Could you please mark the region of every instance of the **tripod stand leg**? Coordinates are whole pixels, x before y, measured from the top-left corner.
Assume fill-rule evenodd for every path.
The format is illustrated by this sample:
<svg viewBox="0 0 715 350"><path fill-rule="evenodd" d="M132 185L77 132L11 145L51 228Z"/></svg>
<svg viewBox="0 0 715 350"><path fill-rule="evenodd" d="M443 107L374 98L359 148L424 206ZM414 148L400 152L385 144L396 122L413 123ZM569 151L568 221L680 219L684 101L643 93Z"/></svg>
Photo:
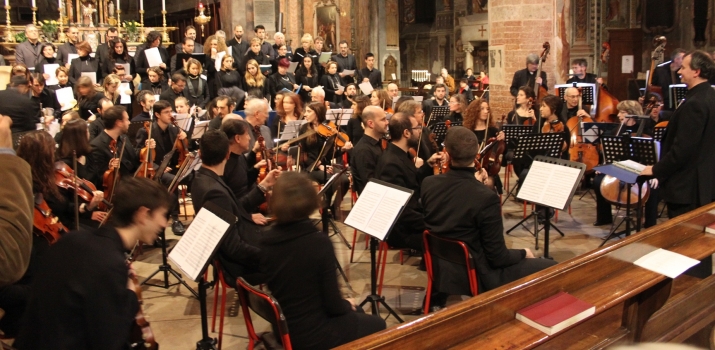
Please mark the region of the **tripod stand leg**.
<svg viewBox="0 0 715 350"><path fill-rule="evenodd" d="M350 290L350 291L354 291L351 286L345 273L336 257L336 267L339 272L344 280L347 286Z"/></svg>
<svg viewBox="0 0 715 350"><path fill-rule="evenodd" d="M352 247L349 242L346 238L342 233L342 232L337 226L337 225L333 219L328 219L328 221L330 225L333 229L334 233L333 235L338 235L345 244L346 245L348 249L352 249Z"/></svg>
<svg viewBox="0 0 715 350"><path fill-rule="evenodd" d="M208 332L208 313L206 303L206 290L209 284L203 280L203 276L199 280L199 290L198 297L200 304L201 321L202 329L202 339L196 343L196 350L216 350L216 343L217 343L215 338L210 338Z"/></svg>
<svg viewBox="0 0 715 350"><path fill-rule="evenodd" d="M513 227L506 231L506 234L508 234L520 226L525 222L531 218L536 216L535 215L533 212L532 214L523 219L513 226ZM530 230L529 232L531 233ZM532 234L533 236L533 233Z"/></svg>
<svg viewBox="0 0 715 350"><path fill-rule="evenodd" d="M162 263L155 272L149 275L145 280L140 283L140 285L146 285L158 287L166 289L174 285L183 284L194 296L198 298L199 294L194 290L183 280L181 275L176 271L168 264L165 234L162 230L159 235L162 243L161 247L162 249ZM164 276L162 284L152 284L147 282L159 272L163 272ZM169 276L170 272L178 281L177 283L169 284Z"/></svg>
<svg viewBox="0 0 715 350"><path fill-rule="evenodd" d="M388 306L383 297L377 294L377 279L376 256L378 241L376 237L370 237L370 246L371 268L371 294L367 296L365 300L359 304L362 307L369 302L371 305L373 315L378 315L378 307L380 303L388 310L388 318L390 314L395 317L400 323L404 322L393 309Z"/></svg>

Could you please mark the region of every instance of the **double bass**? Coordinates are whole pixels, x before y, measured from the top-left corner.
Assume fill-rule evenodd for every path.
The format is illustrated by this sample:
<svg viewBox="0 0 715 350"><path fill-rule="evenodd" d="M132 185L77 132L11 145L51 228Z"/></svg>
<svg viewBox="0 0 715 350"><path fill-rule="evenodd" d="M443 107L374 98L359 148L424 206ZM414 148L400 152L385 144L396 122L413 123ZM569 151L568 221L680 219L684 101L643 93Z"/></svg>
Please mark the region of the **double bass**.
<svg viewBox="0 0 715 350"><path fill-rule="evenodd" d="M663 36L657 36L653 38L653 44L655 47L651 55L651 62L650 69L647 82L646 87L645 95L652 92L657 93L661 96L663 96L662 87L653 85L652 84L654 73L656 67L656 63L663 60L663 55L667 41L667 39ZM644 107L646 102L644 100Z"/></svg>
<svg viewBox="0 0 715 350"><path fill-rule="evenodd" d="M603 84L599 84L597 91L598 95L597 100L597 109L595 117L595 121L599 123L615 123L619 122L617 115L617 106L619 102L613 95L608 92ZM608 59L610 55L610 43L603 43L602 47L601 60L604 64L608 64Z"/></svg>
<svg viewBox="0 0 715 350"><path fill-rule="evenodd" d="M597 166L599 162L599 157L597 148L593 144L583 143L582 136L580 136L583 122L594 122L590 117L581 117L580 115L576 115L568 120L566 125L570 134L570 144L569 149L571 161L582 163L587 166L587 172L592 171L593 167ZM579 95L579 99L578 110L582 110L582 96L581 98L582 89L578 87Z"/></svg>
<svg viewBox="0 0 715 350"><path fill-rule="evenodd" d="M542 100L548 93L547 89L542 85L537 83L537 79L541 76L543 62L545 61L548 55L550 50L550 46L549 42L544 42L543 46L543 50L540 56L538 69L535 76L533 89L536 97L536 101L537 105L540 105Z"/></svg>

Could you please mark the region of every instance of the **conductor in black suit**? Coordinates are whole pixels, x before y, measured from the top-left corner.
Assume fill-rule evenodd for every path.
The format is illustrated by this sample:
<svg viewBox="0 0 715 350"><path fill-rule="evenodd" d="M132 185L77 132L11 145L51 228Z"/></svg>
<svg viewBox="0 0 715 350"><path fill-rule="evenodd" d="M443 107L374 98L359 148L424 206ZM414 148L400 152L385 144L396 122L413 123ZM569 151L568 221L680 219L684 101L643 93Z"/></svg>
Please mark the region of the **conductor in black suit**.
<svg viewBox="0 0 715 350"><path fill-rule="evenodd" d="M219 130L209 130L200 138L200 155L202 162L202 166L196 173L191 185L194 211L199 212L206 202L210 202L230 212L237 217L237 221L226 235L219 248L217 256L226 275L226 280L233 287L237 277L242 277L252 284L259 284L265 281L258 269L260 251L257 247L263 228L253 223L251 216L248 209L257 207L265 201L265 194L275 183L276 178L280 175L280 169L272 170L261 183L250 191L239 202L221 178L224 172L229 149L229 141L225 133Z"/></svg>
<svg viewBox="0 0 715 350"><path fill-rule="evenodd" d="M482 183L489 176L483 169L477 174L474 165L474 160L477 153L478 143L476 135L465 127L452 127L448 132L444 143L451 162L450 171L445 174L425 178L421 188L421 196L426 227L433 233L440 236L465 242L469 248L473 257L477 274L479 292L487 291L541 270L557 263L546 259L528 259L535 257L529 249L508 249L503 238L503 226L498 195ZM435 274L436 290L442 293L433 293L431 306L444 306L447 294L463 294L469 290L465 272L460 270L460 266L436 259L439 272Z"/></svg>
<svg viewBox="0 0 715 350"><path fill-rule="evenodd" d="M542 71L539 77L536 77L536 72L538 69L540 60L538 55L531 53L526 57L526 68L515 72L510 88L510 92L512 96L516 97L518 91L521 86L528 86L533 88L535 84L535 80L536 78L536 83L548 89L547 78L546 72Z"/></svg>
<svg viewBox="0 0 715 350"><path fill-rule="evenodd" d="M389 245L399 248L409 248L419 251L423 251L422 234L425 227L421 204L419 203L420 185L423 179L433 173L432 165L442 158L440 153L434 153L426 163L420 158L413 159L408 152L408 148L418 148L422 131L422 124L413 116L398 112L389 121L389 131L391 142L380 158L375 169L375 178L415 191L398 218L387 239Z"/></svg>

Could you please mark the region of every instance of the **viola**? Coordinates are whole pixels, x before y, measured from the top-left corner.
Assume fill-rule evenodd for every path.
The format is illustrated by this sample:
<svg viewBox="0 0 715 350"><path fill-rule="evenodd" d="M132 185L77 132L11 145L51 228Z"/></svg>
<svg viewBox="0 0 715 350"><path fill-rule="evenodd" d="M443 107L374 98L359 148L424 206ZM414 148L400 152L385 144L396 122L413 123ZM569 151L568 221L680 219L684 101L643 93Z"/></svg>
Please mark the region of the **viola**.
<svg viewBox="0 0 715 350"><path fill-rule="evenodd" d="M265 146L265 140L260 131L260 125L256 125L254 128L254 135L256 139L260 146L259 150L256 154L256 161L257 163L263 160L266 160L266 165L262 166L259 170L259 175L256 181L259 183L264 180L267 175L273 168L272 164L272 160Z"/></svg>
<svg viewBox="0 0 715 350"><path fill-rule="evenodd" d="M536 119L534 118L526 117L526 119L523 124L523 125L527 125L530 126L535 124L536 123ZM529 98L527 104L527 110L531 110L534 102L534 100L533 98Z"/></svg>
<svg viewBox="0 0 715 350"><path fill-rule="evenodd" d="M75 175L74 171L66 164L63 162L59 161L55 163L55 179L57 187L75 191L79 197L88 202L92 201L94 197L94 191L97 191L96 186L88 180L82 179ZM112 206L110 202L105 198L102 202L103 205L108 208Z"/></svg>
<svg viewBox="0 0 715 350"><path fill-rule="evenodd" d="M155 175L155 171L153 167L156 155L149 147L150 146L146 146L140 150L140 160L141 164L138 169L135 173L135 177L143 177L153 179ZM147 140L151 139L151 121L144 121L144 127L147 132L148 136Z"/></svg>
<svg viewBox="0 0 715 350"><path fill-rule="evenodd" d="M178 153L178 164L182 164L188 155L189 151L188 141L185 137L182 141L177 137L173 147ZM177 127L181 132L181 129L176 121L176 120L173 116L171 119L173 125Z"/></svg>
<svg viewBox="0 0 715 350"><path fill-rule="evenodd" d="M52 212L48 205L41 195L37 195L35 199L33 222L33 231L36 235L44 237L50 244L54 244L61 236L69 231Z"/></svg>
<svg viewBox="0 0 715 350"><path fill-rule="evenodd" d="M135 322L132 327L130 335L130 339L131 348L155 350L158 350L159 346L155 339L153 332L147 319L143 312L143 302L141 286L139 283L136 275L130 272L128 283L128 289L132 290L136 295L139 303L139 309L135 317ZM128 259L127 264L130 267L132 259Z"/></svg>
<svg viewBox="0 0 715 350"><path fill-rule="evenodd" d="M339 131L335 124L331 121L325 121L317 126L315 131L321 136L325 138L336 136L335 145L338 147L342 147L350 140L347 134Z"/></svg>
<svg viewBox="0 0 715 350"><path fill-rule="evenodd" d="M559 133L564 132L565 128L564 124L563 124L560 120L556 119L555 120L549 121L542 126L542 133ZM566 150L568 148L568 144L564 142L564 144L562 147L562 152Z"/></svg>
<svg viewBox="0 0 715 350"><path fill-rule="evenodd" d="M502 140L497 140L495 136L488 139L486 144L477 155L475 162L480 164L480 168L484 168L490 177L498 174L501 168L501 163L499 157L506 150L506 143Z"/></svg>

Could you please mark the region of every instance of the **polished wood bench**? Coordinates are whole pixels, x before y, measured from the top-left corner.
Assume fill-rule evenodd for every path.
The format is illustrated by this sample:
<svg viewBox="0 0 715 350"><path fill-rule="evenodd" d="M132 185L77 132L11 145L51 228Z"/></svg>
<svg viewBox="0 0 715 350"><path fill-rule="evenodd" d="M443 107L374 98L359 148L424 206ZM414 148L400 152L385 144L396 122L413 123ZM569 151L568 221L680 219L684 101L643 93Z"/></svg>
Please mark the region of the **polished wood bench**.
<svg viewBox="0 0 715 350"><path fill-rule="evenodd" d="M343 349L573 349L604 348L614 344L647 341L676 342L689 342L709 348L715 316L715 275L704 279L682 275L674 280L634 265L633 261L658 248L666 249L700 260L715 254L715 235L703 232L703 225L715 221L715 215L707 213L715 208L712 204L638 233L618 242L561 263L548 269L411 322L394 326L384 331L345 345ZM557 334L549 336L515 319L516 311L559 292L564 291L595 305L596 313L587 319Z"/></svg>

